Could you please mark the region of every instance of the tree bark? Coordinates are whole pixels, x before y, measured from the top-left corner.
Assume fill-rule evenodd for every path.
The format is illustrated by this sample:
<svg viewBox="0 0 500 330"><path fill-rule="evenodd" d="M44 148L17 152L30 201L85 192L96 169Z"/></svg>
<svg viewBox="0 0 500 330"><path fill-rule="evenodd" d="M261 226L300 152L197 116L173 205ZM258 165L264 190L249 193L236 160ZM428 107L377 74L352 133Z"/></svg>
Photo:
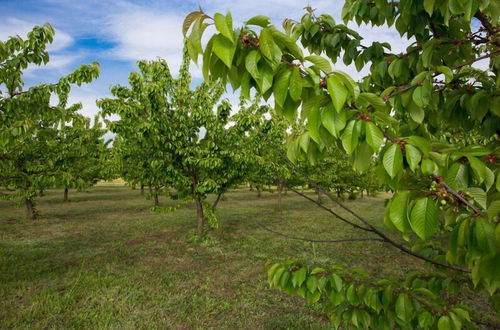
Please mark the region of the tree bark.
<svg viewBox="0 0 500 330"><path fill-rule="evenodd" d="M278 212L282 213L282 198L283 184L281 180L280 179L277 185L278 197Z"/></svg>
<svg viewBox="0 0 500 330"><path fill-rule="evenodd" d="M145 195L144 194L144 184L141 184L140 189L141 196Z"/></svg>
<svg viewBox="0 0 500 330"><path fill-rule="evenodd" d="M197 219L197 233L199 237L202 237L204 233L204 224L205 220L204 215L203 208L200 197L196 197L196 201Z"/></svg>
<svg viewBox="0 0 500 330"><path fill-rule="evenodd" d="M35 219L36 217L35 207L33 201L30 199L25 199L26 217L29 219Z"/></svg>
<svg viewBox="0 0 500 330"><path fill-rule="evenodd" d="M147 186L149 187L149 193L152 194L153 193L152 186L151 185Z"/></svg>
<svg viewBox="0 0 500 330"><path fill-rule="evenodd" d="M155 187L154 192L154 206L159 206L158 188Z"/></svg>
<svg viewBox="0 0 500 330"><path fill-rule="evenodd" d="M317 197L318 204L319 203L321 204L322 203L320 190L318 189L316 189Z"/></svg>
<svg viewBox="0 0 500 330"><path fill-rule="evenodd" d="M69 201L68 196L68 192L69 192L68 188L65 187L64 192L64 197L63 201L66 202L68 202Z"/></svg>
<svg viewBox="0 0 500 330"><path fill-rule="evenodd" d="M259 186L257 186L256 190L257 188L257 197L260 198L261 196L261 190Z"/></svg>

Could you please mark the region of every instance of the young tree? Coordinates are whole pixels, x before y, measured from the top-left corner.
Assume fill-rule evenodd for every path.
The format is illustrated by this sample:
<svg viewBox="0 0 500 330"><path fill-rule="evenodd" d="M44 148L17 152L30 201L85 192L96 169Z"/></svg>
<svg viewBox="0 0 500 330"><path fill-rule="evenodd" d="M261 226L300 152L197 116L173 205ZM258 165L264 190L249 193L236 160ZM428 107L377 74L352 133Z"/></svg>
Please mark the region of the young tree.
<svg viewBox="0 0 500 330"><path fill-rule="evenodd" d="M100 180L106 178L105 173L107 145L102 138L106 131L101 126L96 116L94 123L91 127L90 119L82 115L75 114L70 122L63 124L59 131L53 147L57 152L55 156L55 162L54 166L60 173L57 180L57 186L64 187L64 202L68 201L68 193L70 188L84 189L93 186Z"/></svg>
<svg viewBox="0 0 500 330"><path fill-rule="evenodd" d="M103 99L98 102L104 116L118 113L120 120L109 123L109 127L120 139L120 150L124 151L127 162L147 162L151 165L147 170L148 178L154 187L169 187L175 189L174 198L181 200L179 207L190 201L195 201L197 213L197 234L203 236L206 220L213 226L217 225L214 209L222 193L242 179L247 165L245 154L239 152L241 140L241 136L235 127L228 127L231 109L227 101L219 102L223 89L219 82L204 82L193 90L190 89L189 58L185 53L178 79L172 78L166 61L138 62L141 73L132 73L129 78L130 88L116 86L111 89L115 99ZM206 196L213 192L219 196L213 206L206 203ZM138 152L142 153L142 157L136 159ZM139 165L140 170L146 168ZM146 182L143 178L138 182Z"/></svg>
<svg viewBox="0 0 500 330"><path fill-rule="evenodd" d="M251 18L241 28L233 29L231 16L218 13L211 18L200 10L187 15L183 32L192 31L187 38L193 60L203 53L203 72L206 78L226 80L248 100L252 88L265 97L274 96L276 110L293 122L300 108L302 117L307 118L307 132L289 144L288 155L293 161L305 154L310 158L319 158L326 146L339 142L355 164L367 163L376 155L377 175L395 194L386 208L385 225L399 232L414 245L401 244L329 194L332 201L352 215L349 219L333 213L337 218L370 235L366 240L380 241L435 267L432 271L410 275L404 280L375 282L347 270L331 270L305 267L296 263L275 264L268 271L270 283L290 293L298 293L313 302L323 299L335 324L348 323L356 327L392 328L399 327L454 329L472 327L470 312L460 304L459 289L468 288L486 292L498 309L500 281L500 228L498 215L500 208L499 148L498 137L500 102L498 97L499 43L499 5L496 1L458 0L406 0L396 1L346 0L342 13L344 23L351 21L394 27L410 43L405 53L391 53L389 44L376 42L364 44L360 35L326 14L317 15L310 6L300 21L284 20L282 31L270 23L270 19L261 15ZM341 57L346 65L353 63L358 70L368 65L371 72L358 83L348 75L331 67ZM451 137L458 132L465 134L474 129L480 138L457 144ZM208 21L217 29L203 50L200 41ZM480 60L487 61L487 68L480 69L472 65ZM312 54L305 57L299 43Z"/></svg>
<svg viewBox="0 0 500 330"><path fill-rule="evenodd" d="M245 179L251 186L256 188L259 198L262 191L266 185L277 185L278 203L277 207L278 211L282 212L282 193L291 177L291 172L287 167L283 165L275 149L277 148L282 152L286 152L286 140L287 136L286 131L288 124L283 118L274 114L273 109L268 106L259 105L260 98L256 97L253 101L251 105L247 107L242 107L238 113L234 115L233 119L236 123L236 126L245 134L242 152L250 159L248 173L246 173Z"/></svg>
<svg viewBox="0 0 500 330"><path fill-rule="evenodd" d="M43 26L35 26L25 40L18 36L10 38L4 42L0 42L0 185L6 189L8 193L0 193L3 198L18 199L25 204L27 217L32 219L36 217L34 198L40 194L45 188L53 186L60 175L59 169L55 165L55 159L59 151L54 148L60 127L66 123L71 121L76 111L81 108L81 103L67 107L68 95L72 84L88 83L99 75L99 67L97 63L90 65L82 65L76 71L62 78L55 84L43 84L23 90L24 83L23 74L29 65L39 65L46 64L49 60L49 55L46 50L46 46L53 41L54 30L48 23ZM51 105L50 101L53 96L58 96L58 105Z"/></svg>

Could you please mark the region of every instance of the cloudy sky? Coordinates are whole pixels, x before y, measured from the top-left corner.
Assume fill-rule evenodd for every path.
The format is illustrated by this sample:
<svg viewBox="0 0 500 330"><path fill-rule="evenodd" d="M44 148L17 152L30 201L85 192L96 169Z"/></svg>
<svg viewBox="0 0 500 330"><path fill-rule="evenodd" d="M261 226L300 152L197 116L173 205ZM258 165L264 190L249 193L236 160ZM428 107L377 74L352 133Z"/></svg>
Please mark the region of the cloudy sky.
<svg viewBox="0 0 500 330"><path fill-rule="evenodd" d="M99 62L101 66L101 76L91 84L72 90L70 102L82 102L84 115L93 116L98 110L95 104L96 99L109 96L109 87L115 84L126 84L129 73L136 69L135 62L141 59L154 59L160 57L167 60L173 72L177 71L181 60L182 38L181 28L184 17L200 5L208 13L231 11L235 26L258 13L270 16L275 24L280 25L284 17L299 19L304 12L303 7L309 5L317 9L317 13L329 13L340 23L340 13L343 1L333 0L304 1L300 0L211 0L162 0L113 0L0 0L0 40L4 40L9 36L18 34L22 36L34 26L49 22L56 30L55 42L49 48L51 59L49 65L41 68L35 67L29 69L25 76L28 85L55 81L62 75L69 73L83 63ZM395 51L402 51L409 44L392 29L350 26L364 35L367 45L373 41L389 42ZM200 71L193 65L192 72L195 78L195 83L200 81ZM360 77L353 69L337 65L337 69L348 71L355 77ZM237 99L229 93L228 98Z"/></svg>

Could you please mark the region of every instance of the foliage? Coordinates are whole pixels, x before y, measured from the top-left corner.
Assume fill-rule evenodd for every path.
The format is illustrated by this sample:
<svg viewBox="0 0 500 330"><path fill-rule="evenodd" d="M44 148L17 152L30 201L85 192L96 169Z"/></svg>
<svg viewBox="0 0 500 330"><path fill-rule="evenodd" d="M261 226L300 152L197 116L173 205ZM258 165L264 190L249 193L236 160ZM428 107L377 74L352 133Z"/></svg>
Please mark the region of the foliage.
<svg viewBox="0 0 500 330"><path fill-rule="evenodd" d="M162 60L149 62L143 61L137 62L141 72L131 74L129 80L131 88L116 86L111 89L114 99L103 99L98 102L104 117L114 114L119 115L120 120L107 122L111 131L117 134L119 140L116 147L124 164L123 169L128 171L132 169L126 179L137 177L138 182L151 184L155 187L167 187L175 189L172 197L179 200L182 205L189 201L195 201L198 215L198 235L202 236L206 220L213 227L218 226L214 208L206 202L206 196L211 193L222 194L230 187L243 179L248 158L239 151L241 140L239 132L235 127L229 127L231 107L227 101L219 102L223 90L218 83L209 81L201 84L193 90L190 89L189 59L186 52L177 80L173 78L166 62Z"/></svg>
<svg viewBox="0 0 500 330"><path fill-rule="evenodd" d="M77 110L81 109L81 103L67 107L68 96L72 84L80 85L91 81L99 75L99 67L97 63L90 65L82 65L74 72L59 79L58 83L50 84L42 84L23 90L24 83L23 74L29 65L46 65L50 58L45 46L53 41L54 31L49 24L42 26L36 26L28 34L26 39L16 36L0 42L0 184L11 193L2 194L2 197L19 200L25 203L28 217L35 218L36 212L32 200L46 188L54 185L61 176L60 170L57 165L58 150L56 140L59 133L59 127L71 122ZM58 99L57 105L51 105L50 99L56 95Z"/></svg>
<svg viewBox="0 0 500 330"><path fill-rule="evenodd" d="M54 167L62 173L58 178L58 186L65 188L65 199L67 199L67 189L72 188L83 189L88 188L97 183L99 180L108 178L106 167L108 165L106 157L108 153L107 145L102 138L105 131L96 117L92 126L90 124L90 119L82 115L75 114L70 123L66 123L59 128L59 133L55 141L50 141L50 147L57 151Z"/></svg>
<svg viewBox="0 0 500 330"><path fill-rule="evenodd" d="M218 79L240 90L243 98L249 99L253 88L266 99L273 96L276 110L293 123L299 116L306 119L307 130L289 144L288 156L293 161L305 158L314 163L330 151L329 146L340 144L355 166L375 160L377 177L395 193L386 208L385 223L388 228L399 231L412 247L399 243L338 201L339 206L350 212L352 219L336 217L356 228L369 232L402 252L426 261L436 267L424 275L429 279L415 287L409 276L396 291L390 291L391 284L382 282L382 291L390 290L384 304L360 308L357 293L365 290L361 281L350 282L346 290L325 285L326 295L340 291L343 303L329 306L332 320L340 320L358 327L367 326L389 328L394 324L403 327L419 324L422 328L450 329L468 325L468 315L457 306L452 291L440 297L442 285L429 284L453 281L464 287L487 292L493 302L498 300L500 285L500 227L499 223L500 171L497 160L500 152L497 133L500 122L500 102L498 96L499 66L499 5L496 1L418 0L387 1L347 0L341 14L346 25L349 21L394 27L410 44L403 54L391 53L389 44L376 42L365 46L362 36L343 24L339 24L328 14L317 15L312 8L306 7L306 14L298 21L287 19L283 22L283 31L271 24L269 18L260 15L250 19L240 28L233 28L231 15L218 13L212 18L200 10L187 16L183 28L187 38L190 54L195 62L201 53L203 57L202 71L206 79ZM358 83L345 73L332 68L341 57L345 65L354 64L358 70L368 66L371 72ZM286 291L289 285L284 266L272 265L272 283ZM212 20L217 31L203 49L200 41L206 27ZM453 138L471 133L478 136L459 143ZM486 70L472 65L481 60L489 61ZM311 269L307 270L313 281L320 282ZM420 290L425 297L425 303L417 296ZM303 47L311 54L305 57ZM309 290L317 297L316 290Z"/></svg>

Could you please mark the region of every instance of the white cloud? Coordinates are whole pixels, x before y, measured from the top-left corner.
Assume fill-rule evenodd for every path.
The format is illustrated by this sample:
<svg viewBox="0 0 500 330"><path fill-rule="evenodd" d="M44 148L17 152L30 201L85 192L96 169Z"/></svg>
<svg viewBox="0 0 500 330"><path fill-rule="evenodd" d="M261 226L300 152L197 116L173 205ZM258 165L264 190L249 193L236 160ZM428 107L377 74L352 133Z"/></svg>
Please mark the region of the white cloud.
<svg viewBox="0 0 500 330"><path fill-rule="evenodd" d="M28 32L31 31L34 26L44 24L44 22L38 23L30 22L14 18L7 18L6 20L0 23L0 40L5 40L9 37L13 36L18 35L25 38ZM72 37L68 34L60 30L56 30L55 38L53 43L48 46L48 52L55 52L60 51L72 45L74 41Z"/></svg>
<svg viewBox="0 0 500 330"><path fill-rule="evenodd" d="M116 43L115 47L109 51L109 56L123 60L152 60L160 57L167 61L174 75L177 72L182 61L183 36L181 30L183 20L183 16L172 13L161 13L148 10L135 8L133 11L126 11L122 13L115 14L110 17L106 31L109 35L112 41Z"/></svg>

